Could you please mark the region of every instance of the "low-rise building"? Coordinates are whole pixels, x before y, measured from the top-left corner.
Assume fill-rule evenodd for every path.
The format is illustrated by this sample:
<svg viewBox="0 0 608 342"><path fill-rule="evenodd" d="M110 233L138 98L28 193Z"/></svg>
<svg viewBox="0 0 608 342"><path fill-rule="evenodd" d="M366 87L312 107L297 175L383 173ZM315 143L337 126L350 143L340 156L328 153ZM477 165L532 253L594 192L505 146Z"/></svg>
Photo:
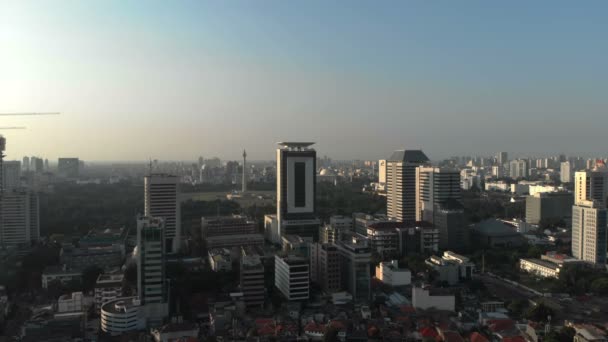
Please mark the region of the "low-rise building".
<svg viewBox="0 0 608 342"><path fill-rule="evenodd" d="M58 298L57 305L57 313L78 312L82 312L85 307L85 303L84 296L82 292L74 292L69 295L63 295Z"/></svg>
<svg viewBox="0 0 608 342"><path fill-rule="evenodd" d="M425 288L414 286L412 289L412 304L415 308L420 309L429 309L433 308L438 310L453 311L455 310L455 296L436 289Z"/></svg>
<svg viewBox="0 0 608 342"><path fill-rule="evenodd" d="M232 265L231 254L230 250L226 249L213 249L208 251L208 258L211 269L216 272L225 271L232 271Z"/></svg>
<svg viewBox="0 0 608 342"><path fill-rule="evenodd" d="M309 261L308 259L291 255L282 257L283 256L275 255L275 286L283 295L288 301L297 301L308 300L309 296L310 278Z"/></svg>
<svg viewBox="0 0 608 342"><path fill-rule="evenodd" d="M590 324L573 324L572 327L576 332L572 342L604 342L608 341L608 336L606 332Z"/></svg>
<svg viewBox="0 0 608 342"><path fill-rule="evenodd" d="M141 330L145 328L146 322L142 314L142 308L141 303L137 297L125 297L115 299L104 304L101 308L101 330L113 336L115 336L130 332Z"/></svg>
<svg viewBox="0 0 608 342"><path fill-rule="evenodd" d="M155 342L172 342L181 341L198 340L200 330L197 324L191 323L179 322L181 323L170 323L163 326L159 328L151 330L151 334Z"/></svg>
<svg viewBox="0 0 608 342"><path fill-rule="evenodd" d="M450 285L454 285L462 281L471 279L475 266L468 258L450 251L445 251L442 257L436 256L432 256L425 261L427 265L428 265L438 272L440 280L446 282Z"/></svg>
<svg viewBox="0 0 608 342"><path fill-rule="evenodd" d="M264 236L261 234L238 234L236 235L225 235L208 237L206 240L207 248L210 249L223 248L227 248L245 246L263 246L264 242Z"/></svg>
<svg viewBox="0 0 608 342"><path fill-rule="evenodd" d="M520 270L528 272L544 278L559 278L559 274L561 269L560 265L554 263L549 261L533 258L521 258L520 261Z"/></svg>
<svg viewBox="0 0 608 342"><path fill-rule="evenodd" d="M57 280L63 284L66 284L73 281L82 281L82 271L79 269L69 269L64 265L60 267L58 266L50 266L45 269L42 274L41 284L43 289L47 289L49 284L53 281Z"/></svg>
<svg viewBox="0 0 608 342"><path fill-rule="evenodd" d="M209 217L203 217L201 220L201 226L202 236L204 239L215 236L238 235L254 234L257 233L257 227L256 222L248 219L245 216L237 215L231 216Z"/></svg>
<svg viewBox="0 0 608 342"><path fill-rule="evenodd" d="M523 245L525 241L523 237L518 233L514 227L496 219L488 219L472 226L471 231L471 240L473 244L485 247L514 247Z"/></svg>
<svg viewBox="0 0 608 342"><path fill-rule="evenodd" d="M108 302L117 298L121 297L124 274L120 273L121 274L100 274L97 279L94 290L95 296L95 308L99 313L102 305Z"/></svg>
<svg viewBox="0 0 608 342"><path fill-rule="evenodd" d="M243 255L241 259L240 274L240 283L244 298L243 297L245 304L249 307L259 307L263 306L265 299L265 277L264 266L261 261L259 256L255 255Z"/></svg>
<svg viewBox="0 0 608 342"><path fill-rule="evenodd" d="M411 284L411 272L408 270L403 268L399 268L398 264L398 260L393 260L388 262L381 262L376 268L376 278L382 282L388 285L393 286L405 286Z"/></svg>
<svg viewBox="0 0 608 342"><path fill-rule="evenodd" d="M69 245L64 245L61 250L60 255L60 262L72 268L84 269L93 265L105 269L121 266L124 258L124 246L113 244L114 245L106 246L76 247Z"/></svg>

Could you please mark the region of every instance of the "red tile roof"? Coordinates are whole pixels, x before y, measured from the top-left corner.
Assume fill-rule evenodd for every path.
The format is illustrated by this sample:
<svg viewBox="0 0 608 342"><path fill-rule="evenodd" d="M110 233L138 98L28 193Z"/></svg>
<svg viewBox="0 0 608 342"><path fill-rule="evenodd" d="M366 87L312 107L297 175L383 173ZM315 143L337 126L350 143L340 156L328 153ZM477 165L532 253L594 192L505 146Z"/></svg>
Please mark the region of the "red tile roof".
<svg viewBox="0 0 608 342"><path fill-rule="evenodd" d="M489 342L488 338L487 338L483 335L477 332L473 332L470 336L469 338L470 342Z"/></svg>

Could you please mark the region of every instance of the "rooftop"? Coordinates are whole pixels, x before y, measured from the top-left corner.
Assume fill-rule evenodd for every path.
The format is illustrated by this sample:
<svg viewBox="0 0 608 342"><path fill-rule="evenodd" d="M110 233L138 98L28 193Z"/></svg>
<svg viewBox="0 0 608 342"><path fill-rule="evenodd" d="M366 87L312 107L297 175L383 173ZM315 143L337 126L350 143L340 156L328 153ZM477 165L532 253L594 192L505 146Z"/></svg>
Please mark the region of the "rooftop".
<svg viewBox="0 0 608 342"><path fill-rule="evenodd" d="M497 237L504 236L508 236L519 235L512 226L508 225L501 221L494 219L488 219L475 225L472 229L485 235L493 236Z"/></svg>
<svg viewBox="0 0 608 342"><path fill-rule="evenodd" d="M429 161L428 157L420 150L398 150L393 152L391 156L388 159L388 161L401 161L408 162L423 163Z"/></svg>
<svg viewBox="0 0 608 342"><path fill-rule="evenodd" d="M138 297L124 297L118 298L110 301L102 305L101 310L105 312L117 314L122 313L126 313L127 310L140 306L140 302Z"/></svg>
<svg viewBox="0 0 608 342"><path fill-rule="evenodd" d="M287 148L300 148L298 149L306 148L316 143L314 142L277 142L277 143L280 147Z"/></svg>
<svg viewBox="0 0 608 342"><path fill-rule="evenodd" d="M552 262L544 260L533 258L523 258L520 260L524 260L528 262L533 263L547 268L556 269L560 266Z"/></svg>

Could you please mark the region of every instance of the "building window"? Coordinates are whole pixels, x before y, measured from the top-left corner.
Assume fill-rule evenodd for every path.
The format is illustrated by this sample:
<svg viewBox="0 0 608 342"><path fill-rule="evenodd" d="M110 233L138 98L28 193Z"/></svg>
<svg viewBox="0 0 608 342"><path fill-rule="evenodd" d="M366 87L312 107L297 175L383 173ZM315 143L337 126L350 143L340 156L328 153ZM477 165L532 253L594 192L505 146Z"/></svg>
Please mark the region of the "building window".
<svg viewBox="0 0 608 342"><path fill-rule="evenodd" d="M302 162L295 162L294 165L294 185L295 183L294 191L295 207L306 207L306 163Z"/></svg>

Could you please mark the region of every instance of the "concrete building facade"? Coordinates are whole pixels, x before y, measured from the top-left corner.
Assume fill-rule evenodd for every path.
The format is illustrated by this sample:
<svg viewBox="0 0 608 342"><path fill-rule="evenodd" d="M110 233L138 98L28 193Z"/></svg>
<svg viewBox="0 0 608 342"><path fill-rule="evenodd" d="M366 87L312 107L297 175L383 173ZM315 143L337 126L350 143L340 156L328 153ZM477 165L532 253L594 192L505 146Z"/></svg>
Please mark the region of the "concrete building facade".
<svg viewBox="0 0 608 342"><path fill-rule="evenodd" d="M402 150L395 151L387 161L386 181L387 203L387 216L392 219L403 222L416 220L416 168L428 162L427 156L420 150Z"/></svg>
<svg viewBox="0 0 608 342"><path fill-rule="evenodd" d="M161 218L164 223L165 252L169 253L173 253L179 250L181 242L181 211L179 203L179 189L178 191L179 180L177 176L165 174L151 174L144 177L145 197L145 206L144 215L148 217Z"/></svg>

